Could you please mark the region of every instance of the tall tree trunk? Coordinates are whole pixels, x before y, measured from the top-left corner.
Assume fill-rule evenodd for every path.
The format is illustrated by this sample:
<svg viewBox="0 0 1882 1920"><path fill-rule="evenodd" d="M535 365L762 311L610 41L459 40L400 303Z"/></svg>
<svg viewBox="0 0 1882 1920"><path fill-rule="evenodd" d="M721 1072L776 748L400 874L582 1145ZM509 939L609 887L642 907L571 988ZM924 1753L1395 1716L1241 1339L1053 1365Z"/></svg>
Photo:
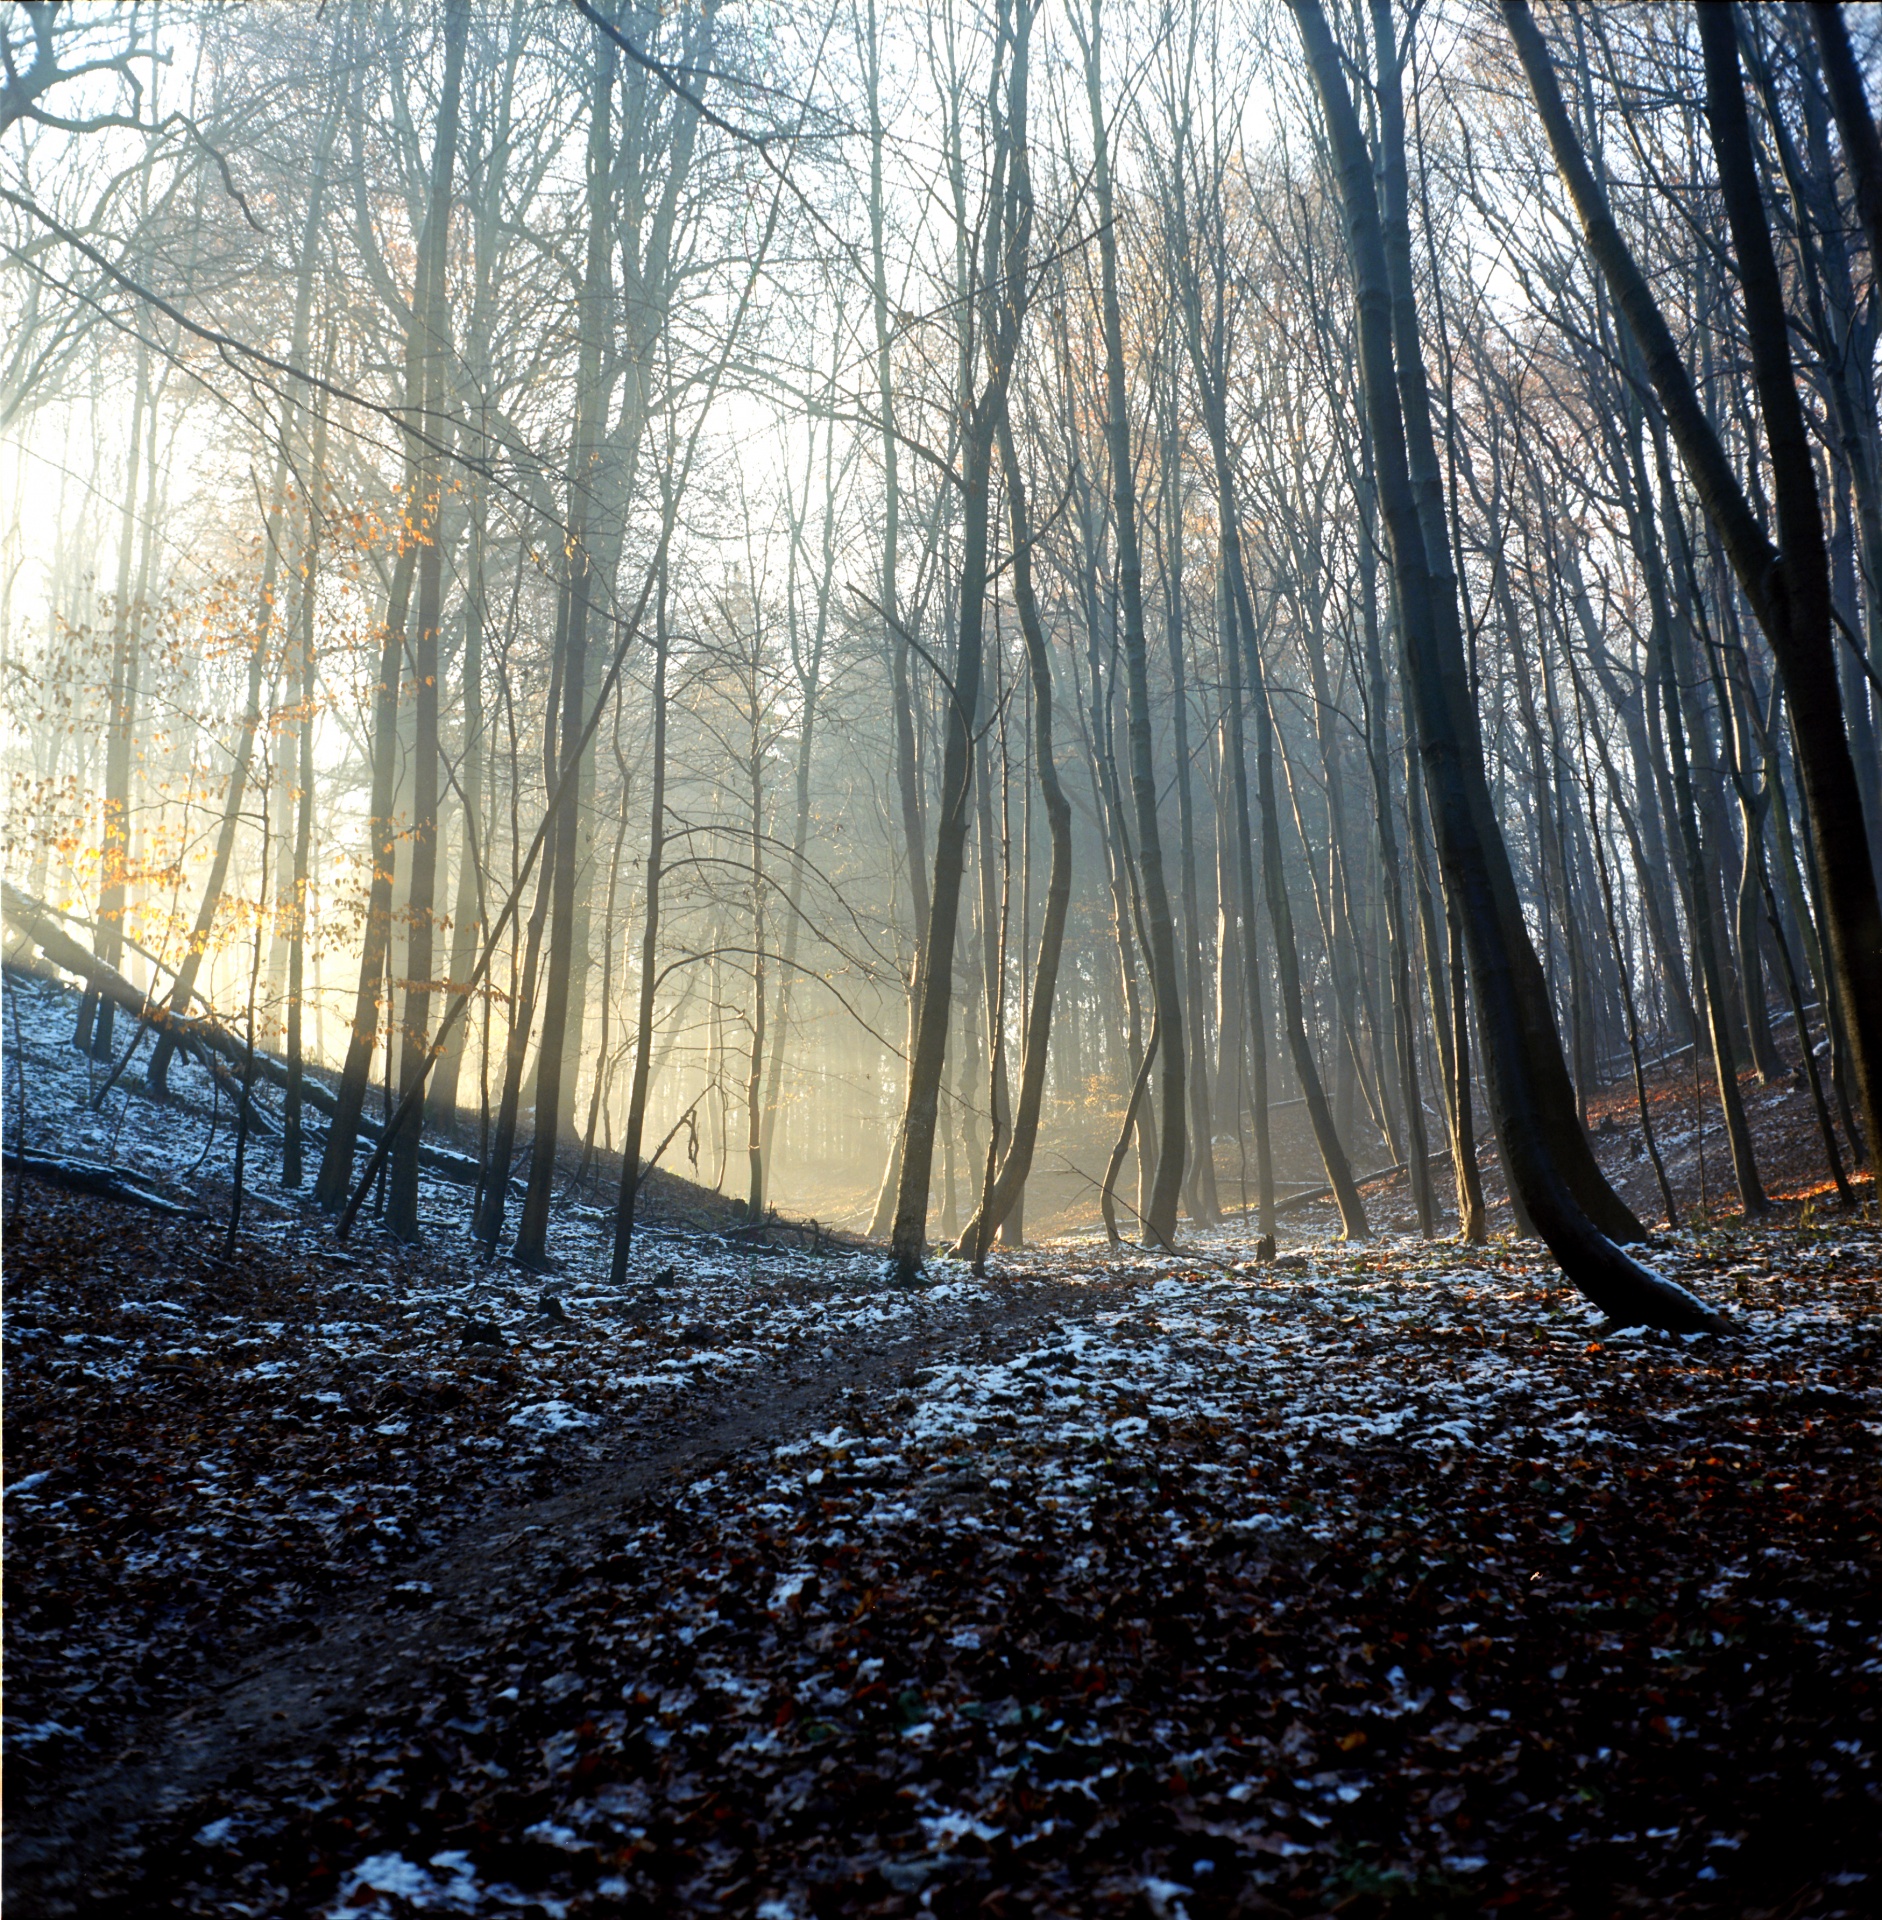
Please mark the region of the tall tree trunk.
<svg viewBox="0 0 1882 1920"><path fill-rule="evenodd" d="M369 883L355 1008L336 1100L315 1185L315 1203L329 1213L347 1208L354 1156L378 1038L385 977L391 945L393 888L398 851L395 811L400 755L399 727L406 628L420 548L415 536L403 533L389 585L374 695L370 747L371 772L368 811ZM416 421L426 409L426 342L432 303L430 229L446 209L428 206L425 231L421 233L405 350L403 377L406 412ZM425 469L419 437L407 432L401 488L401 527L415 527L424 516ZM434 141L433 169L440 160Z"/></svg>
<svg viewBox="0 0 1882 1920"><path fill-rule="evenodd" d="M1376 504L1368 473L1360 506L1360 550L1362 631L1367 679L1366 741L1381 859L1392 994L1393 1032L1404 1112L1410 1184L1422 1236L1429 1238L1436 1232L1436 1212L1431 1185L1428 1140L1418 1074L1416 1012L1412 991L1401 865L1391 780L1390 730L1377 599L1376 542Z"/></svg>
<svg viewBox="0 0 1882 1920"><path fill-rule="evenodd" d="M1809 8L1819 44L1825 86L1831 100L1873 261L1882 272L1882 139L1870 109L1841 8L1836 0L1810 0Z"/></svg>
<svg viewBox="0 0 1882 1920"><path fill-rule="evenodd" d="M434 912L437 890L440 682L439 633L442 619L444 463L440 443L449 437L444 415L445 368L448 351L447 255L463 64L469 17L468 8L454 7L444 11L445 65L429 182L425 239L431 255L422 336L420 431L428 444L420 463L418 603L414 649L411 863L407 898L406 989L399 1072L401 1097L422 1084L430 1065L429 1011L435 940ZM419 1237L418 1192L423 1109L401 1131L390 1156L386 1226L394 1238L411 1243Z"/></svg>
<svg viewBox="0 0 1882 1920"><path fill-rule="evenodd" d="M1166 580L1165 628L1172 687L1172 747L1179 812L1180 879L1183 905L1183 969L1188 1006L1190 1141L1186 1190L1191 1216L1204 1224L1216 1224L1220 1211L1214 1163L1214 1125L1209 1085L1201 917L1197 876L1188 704L1184 654L1182 466L1176 395L1167 394L1162 451L1164 502L1167 512L1164 561Z"/></svg>
<svg viewBox="0 0 1882 1920"><path fill-rule="evenodd" d="M1246 579L1234 582L1242 629L1242 648L1255 730L1256 796L1261 817L1262 881L1274 943L1275 966L1280 988L1282 1018L1290 1053L1326 1174L1341 1215L1343 1237L1362 1240L1370 1235L1364 1206L1329 1104L1307 1032L1298 949L1288 891L1273 763L1275 726Z"/></svg>
<svg viewBox="0 0 1882 1920"><path fill-rule="evenodd" d="M890 665L897 795L915 934L909 969L905 1058L912 1072L922 997L923 941L930 914L925 823L923 819L909 669L909 643L898 610L898 570L900 518L899 449L895 418L883 165L885 133L881 99L881 42L876 0L867 0L865 74L870 130L869 210L877 404L880 412L884 505L879 595L884 647ZM872 1239L889 1234L902 1179L902 1129L895 1129L868 1228Z"/></svg>
<svg viewBox="0 0 1882 1920"><path fill-rule="evenodd" d="M1792 365L1783 296L1757 174L1738 63L1736 10L1722 5L1697 12L1707 74L1706 109L1735 253L1777 511L1778 539L1774 546L1737 479L1647 282L1618 228L1562 101L1549 52L1524 0L1502 0L1503 11L1592 254L1636 338L1691 482L1771 645L1790 708L1798 767L1824 897L1827 941L1843 1001L1865 1130L1873 1141L1882 1125L1882 905L1862 819L1861 796L1844 725L1831 627L1828 565L1814 464Z"/></svg>
<svg viewBox="0 0 1882 1920"><path fill-rule="evenodd" d="M763 771L765 756L763 729L763 694L755 634L749 687L750 725L748 748L750 820L750 863L749 872L753 967L750 1012L751 1041L746 1089L748 1187L747 1218L754 1226L763 1220L765 1207L765 1174L762 1091L765 1060L767 996L765 945L767 929L766 896Z"/></svg>
<svg viewBox="0 0 1882 1920"><path fill-rule="evenodd" d="M132 608L132 560L136 531L136 502L141 480L144 419L151 402L149 349L140 337L124 496L120 520L113 618L98 912L93 945L100 960L117 967L122 957L129 845L130 787L135 717L133 704L142 610ZM87 988L81 1003L75 1042L101 1060L111 1059L115 1003Z"/></svg>
<svg viewBox="0 0 1882 1920"><path fill-rule="evenodd" d="M1114 674L1109 675L1100 649L1105 627L1098 584L1099 512L1080 488L1078 563L1089 693L1076 709L1084 742L1110 903L1125 1054L1129 1071L1126 1086L1134 1082L1142 1064L1145 1043L1143 1011L1136 967L1137 944L1132 903L1136 883L1130 855L1130 834L1119 789L1114 744ZM1146 1195L1154 1175L1154 1157L1142 1100L1133 1103L1140 1167L1140 1198Z"/></svg>
<svg viewBox="0 0 1882 1920"><path fill-rule="evenodd" d="M629 822L631 778L620 740L621 707L616 703L612 747L619 778L619 804L616 828L608 863L604 916L602 975L599 997L600 1014L596 1061L576 1185L583 1186L594 1163L598 1128L602 1125L615 1061L610 1042L616 936L616 904L621 863Z"/></svg>
<svg viewBox="0 0 1882 1920"><path fill-rule="evenodd" d="M1716 1317L1689 1292L1642 1267L1591 1220L1559 1159L1560 1115L1552 1126L1542 1108L1552 1099L1574 1122L1558 1040L1550 1073L1539 1071L1530 1012L1521 1004L1540 971L1522 933L1506 851L1497 833L1468 691L1454 592L1447 619L1438 604L1449 557L1437 581L1408 461L1400 382L1422 379L1422 361L1415 331L1394 369L1395 291L1374 186L1373 161L1353 107L1338 49L1317 0L1291 0L1330 138L1345 215L1357 307L1363 396L1372 435L1379 496L1398 584L1407 673L1446 881L1469 943L1494 1111L1519 1195L1571 1281L1617 1319L1684 1327L1717 1326ZM1403 119L1394 120L1396 72L1381 83L1381 121L1388 167L1396 147L1402 184ZM1522 938L1529 965L1521 966L1516 939ZM1383 37L1395 45L1388 13Z"/></svg>
<svg viewBox="0 0 1882 1920"><path fill-rule="evenodd" d="M1019 1094L1010 1141L987 1198L962 1236L961 1251L972 1259L982 1257L987 1241L1021 1199L1035 1150L1048 1060L1050 1033L1071 893L1072 867L1071 805L1058 776L1053 735L1053 691L1050 658L1032 581L1032 541L1025 487L1009 421L1003 411L998 430L1011 528L1013 595L1026 648L1032 691L1035 759L1050 839L1050 869L1025 1033Z"/></svg>
<svg viewBox="0 0 1882 1920"><path fill-rule="evenodd" d="M994 425L991 394L984 392L975 402L963 443L963 537L957 643L947 703L947 720L928 923L921 947L921 1002L909 1070L907 1103L902 1128L901 1162L892 1244L895 1261L905 1279L918 1273L925 1248L926 1221L965 863L965 845L972 817L973 735L980 713L983 615L987 575L989 469Z"/></svg>
<svg viewBox="0 0 1882 1920"><path fill-rule="evenodd" d="M297 1189L304 1179L303 1098L304 1054L303 1006L314 810L317 664L316 647L316 603L321 552L321 510L311 494L305 501L295 649L296 680L293 691L297 758L294 786L295 807L290 894L285 906L287 950L286 1061L287 1077L283 1105L283 1187ZM310 474L318 478L325 470L327 410L324 398L315 408L310 454Z"/></svg>
<svg viewBox="0 0 1882 1920"><path fill-rule="evenodd" d="M1086 89L1091 118L1100 264L1101 315L1105 347L1106 431L1117 539L1127 691L1130 776L1152 985L1162 1050L1158 1148L1155 1176L1142 1224L1147 1239L1166 1246L1174 1241L1187 1146L1186 1057L1179 978L1159 827L1142 596L1142 575L1127 402L1108 135L1102 97L1102 0L1093 0L1089 25L1077 23L1084 44Z"/></svg>
<svg viewBox="0 0 1882 1920"><path fill-rule="evenodd" d="M661 897L666 832L668 627L667 620L668 580L664 558L655 591L654 668L651 696L649 834L646 864L634 1062L622 1143L622 1163L611 1260L611 1286L625 1285L642 1174L640 1163L648 1096L657 987Z"/></svg>
<svg viewBox="0 0 1882 1920"><path fill-rule="evenodd" d="M1274 1176L1269 1108L1268 1027L1257 927L1258 916L1244 724L1243 633L1246 586L1226 423L1227 279L1219 206L1211 235L1213 298L1206 341L1200 280L1181 164L1172 169L1168 213L1173 267L1176 272L1186 341L1212 458L1218 522L1218 585L1219 650L1225 664L1227 689L1223 717L1227 772L1232 799L1235 888L1240 917L1238 949L1241 967L1238 989L1245 1002L1251 1114L1256 1136L1258 1234L1271 1242L1275 1229Z"/></svg>
<svg viewBox="0 0 1882 1920"><path fill-rule="evenodd" d="M1434 621L1431 693L1445 702L1464 772L1459 797L1477 812L1472 834L1487 864L1482 871L1492 890L1486 900L1500 924L1498 963L1513 970L1512 1010L1521 1027L1531 1092L1528 1123L1540 1130L1553 1171L1589 1224L1610 1241L1629 1244L1644 1237L1640 1223L1603 1176L1578 1117L1576 1099L1541 965L1528 929L1487 785L1479 724L1468 677L1443 479L1437 457L1413 283L1400 61L1388 0L1372 0L1373 35L1379 67L1381 132L1380 173L1385 196L1380 238L1398 402L1390 409L1397 423L1425 565L1423 590L1428 596L1417 617ZM1441 853L1446 845L1446 820L1434 794L1432 811ZM1462 905L1459 913L1476 962L1473 908ZM1476 993L1479 1021L1493 1018L1480 981ZM1485 1045L1495 1103L1495 1049ZM1525 1193L1515 1192L1513 1204L1534 1214ZM1501 1133L1502 1115L1498 1109L1499 1147L1514 1160ZM1422 718L1422 697L1412 705Z"/></svg>
<svg viewBox="0 0 1882 1920"><path fill-rule="evenodd" d="M793 628L793 657L797 667L801 700L795 770L794 819L790 865L786 880L786 914L763 1112L762 1150L767 1167L775 1167L774 1145L801 923L802 884L811 815L811 776L837 552L837 483L834 422L826 435L824 501L815 620L806 664L799 653ZM834 414L837 371L841 364L841 347L833 358L828 397ZM806 496L811 477L806 471Z"/></svg>
<svg viewBox="0 0 1882 1920"><path fill-rule="evenodd" d="M978 773L976 800L979 831L978 848L981 996L988 1023L988 1065L985 1074L976 1074L972 1084L988 1093L990 1133L1003 1147L1011 1138L1011 1090L1008 1084L1000 1009L1005 998L1001 958L1005 944L1003 901L1008 879L1000 863L1002 841L1011 836L996 833L992 802L996 784L991 767L991 736L996 722L991 715L977 745ZM977 1153L969 1160L975 1213L983 1203L982 1156ZM996 666L999 644L996 627Z"/></svg>
<svg viewBox="0 0 1882 1920"><path fill-rule="evenodd" d="M613 40L597 31L594 40L588 167L588 237L579 326L576 414L569 468L559 769L562 796L555 831L550 929L537 1072L535 1127L529 1176L515 1250L519 1263L540 1268L547 1258L547 1234L565 1092L564 1057L569 1038L570 981L575 955L582 754L585 729L587 626L595 582L593 550L595 469L603 400L601 366L608 322L611 179L610 121L616 57Z"/></svg>
<svg viewBox="0 0 1882 1920"><path fill-rule="evenodd" d="M1239 571L1239 538L1231 494L1226 490L1226 462L1218 456L1218 499L1221 582L1219 591L1223 650L1227 663L1227 733L1233 807L1243 986L1245 990L1252 1116L1256 1137L1257 1177L1257 1222L1259 1235L1271 1240L1275 1232L1274 1172L1269 1108L1268 1025L1257 929L1258 911L1244 725L1245 691L1242 667L1244 651L1239 641L1239 602L1235 584Z"/></svg>
<svg viewBox="0 0 1882 1920"><path fill-rule="evenodd" d="M477 958L485 925L483 872L487 854L484 814L484 714L482 685L485 619L486 508L479 489L471 507L469 576L464 599L465 630L461 674L463 697L458 789L462 812L447 989L454 995L464 992ZM427 1099L431 1119L453 1124L458 1110L458 1088L469 1022L457 1025L437 1066Z"/></svg>
<svg viewBox="0 0 1882 1920"><path fill-rule="evenodd" d="M997 120L984 225L984 263L978 297L988 369L978 395L962 391L962 532L957 643L948 695L940 805L921 985L920 1013L910 1065L892 1249L895 1265L905 1281L918 1273L924 1252L935 1129L945 1054L966 837L971 819L974 730L980 710L992 447L1025 308L1032 197L1026 151L1028 47L1033 16L1032 0L1013 0L1011 20L1003 0L997 20L1009 63L1005 112Z"/></svg>

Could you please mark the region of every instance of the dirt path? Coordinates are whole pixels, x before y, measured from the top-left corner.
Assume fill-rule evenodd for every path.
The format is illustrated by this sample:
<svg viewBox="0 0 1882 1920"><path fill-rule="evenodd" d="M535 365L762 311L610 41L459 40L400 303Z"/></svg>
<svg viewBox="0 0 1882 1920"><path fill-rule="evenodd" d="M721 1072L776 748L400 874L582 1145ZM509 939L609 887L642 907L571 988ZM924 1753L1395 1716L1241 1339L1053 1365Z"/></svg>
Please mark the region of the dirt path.
<svg viewBox="0 0 1882 1920"><path fill-rule="evenodd" d="M595 1558L594 1538L666 1489L684 1485L746 1450L795 1437L829 1420L848 1402L907 1382L914 1368L969 1346L995 1354L1045 1318L1090 1314L1111 1297L1112 1289L1017 1280L972 1314L849 1353L813 1371L776 1366L731 1383L678 1431L646 1416L623 1429L615 1448L574 1485L544 1499L485 1512L430 1552L399 1564L361 1605L329 1614L299 1649L268 1648L203 1690L182 1710L147 1723L125 1753L97 1771L47 1781L29 1797L15 1794L6 1823L6 1911L18 1919L120 1909L108 1888L154 1838L215 1786L314 1754L328 1736L393 1703L417 1684L444 1646L476 1640L480 1624Z"/></svg>

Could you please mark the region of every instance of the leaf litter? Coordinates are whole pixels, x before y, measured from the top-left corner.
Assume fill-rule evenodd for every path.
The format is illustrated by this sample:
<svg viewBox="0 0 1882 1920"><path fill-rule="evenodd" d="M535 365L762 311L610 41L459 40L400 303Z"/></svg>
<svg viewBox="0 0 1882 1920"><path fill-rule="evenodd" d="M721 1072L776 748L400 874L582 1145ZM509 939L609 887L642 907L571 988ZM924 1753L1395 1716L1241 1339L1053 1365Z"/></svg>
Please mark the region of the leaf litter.
<svg viewBox="0 0 1882 1920"><path fill-rule="evenodd" d="M1608 1332L1523 1244L1307 1243L1299 1267L1251 1267L1230 1235L1198 1235L1193 1258L1035 1248L981 1281L944 1262L924 1293L891 1288L872 1260L663 1240L668 1288L611 1300L579 1248L556 1285L568 1322L445 1239L418 1255L366 1240L342 1267L316 1225L263 1219L222 1264L199 1227L26 1181L10 1185L6 1290L9 1849L13 1854L72 1783L163 1754L191 1699L352 1609L430 1620L422 1652L380 1687L330 1704L318 1736L191 1783L19 1910L273 1914L741 1912L782 1920L841 1914L1677 1913L1868 1914L1882 1881L1878 1777L1882 1237L1869 1227L1713 1232L1658 1242L1660 1267L1731 1310L1730 1340ZM920 1329L920 1363L862 1384L581 1525L524 1527L468 1608L413 1577L484 1517L609 1472L702 1405ZM502 1344L465 1343L472 1307Z"/></svg>

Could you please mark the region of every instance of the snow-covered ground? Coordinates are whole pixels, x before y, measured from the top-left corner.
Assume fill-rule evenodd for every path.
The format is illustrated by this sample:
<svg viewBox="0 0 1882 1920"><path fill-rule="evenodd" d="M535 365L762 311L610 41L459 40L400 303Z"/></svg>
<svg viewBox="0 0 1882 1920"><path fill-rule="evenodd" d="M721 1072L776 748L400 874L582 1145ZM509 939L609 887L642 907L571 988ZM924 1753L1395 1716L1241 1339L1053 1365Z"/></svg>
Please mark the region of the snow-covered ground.
<svg viewBox="0 0 1882 1920"><path fill-rule="evenodd" d="M242 1252L218 1259L232 1152L227 1113L193 1067L167 1107L117 1093L92 1117L65 993L7 982L6 1133L38 1150L105 1160L211 1216L189 1224L59 1194L8 1221L8 1554L51 1591L16 1586L9 1630L10 1746L33 1780L104 1764L194 1683L299 1622L388 1605L423 1617L436 1598L410 1567L478 1514L607 1475L708 1407L755 1397L745 1442L606 1523L521 1536L481 1599L330 1751L190 1791L162 1872L184 1912L591 1912L714 1904L788 1920L839 1910L972 1909L1003 1885L1067 1914L1116 1905L1207 1920L1252 1888L1291 1903L1392 1886L1439 1905L1541 1887L1552 1851L1668 1910L1742 1912L1806 1830L1829 1912L1858 1912L1877 1845L1872 1689L1879 1677L1882 1234L1843 1223L1659 1239L1653 1264L1727 1312L1730 1338L1610 1333L1533 1245L1464 1248L1392 1232L1343 1248L1309 1215L1282 1265L1253 1266L1235 1232L1207 1232L1170 1258L1069 1240L897 1288L870 1251L795 1252L661 1230L642 1235L627 1289L607 1286L605 1215L573 1206L557 1218L556 1318L538 1280L474 1257L461 1187L427 1181L425 1250L396 1251L365 1223L347 1253L279 1187L276 1143L256 1140ZM767 1427L765 1396L905 1346L908 1366Z"/></svg>

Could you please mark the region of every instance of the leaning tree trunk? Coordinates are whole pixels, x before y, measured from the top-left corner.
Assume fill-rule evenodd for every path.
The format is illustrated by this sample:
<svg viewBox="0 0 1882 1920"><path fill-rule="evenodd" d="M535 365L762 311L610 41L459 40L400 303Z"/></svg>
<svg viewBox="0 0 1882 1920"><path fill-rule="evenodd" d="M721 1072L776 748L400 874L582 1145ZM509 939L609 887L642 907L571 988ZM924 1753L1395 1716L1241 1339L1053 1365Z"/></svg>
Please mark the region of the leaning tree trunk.
<svg viewBox="0 0 1882 1920"><path fill-rule="evenodd" d="M1398 421L1413 509L1426 558L1428 610L1435 623L1434 689L1450 707L1450 725L1471 770L1464 798L1479 811L1474 831L1489 860L1490 903L1500 922L1501 953L1514 974L1514 1010L1523 1034L1526 1066L1535 1092L1534 1119L1546 1138L1549 1158L1583 1216L1604 1236L1622 1245L1643 1239L1644 1228L1602 1173L1582 1125L1541 963L1531 940L1486 781L1478 722L1468 679L1443 481L1437 457L1413 285L1403 111L1399 88L1399 62L1388 0L1373 0L1374 39L1380 55L1381 169L1386 197L1380 239L1389 311L1388 338L1396 353L1396 401L1392 416ZM1461 913L1468 938L1471 915ZM1512 1195L1520 1210L1524 1195Z"/></svg>
<svg viewBox="0 0 1882 1920"><path fill-rule="evenodd" d="M1464 725L1468 686L1454 603L1449 623L1441 621L1423 523L1412 485L1394 354L1392 288L1370 154L1349 94L1339 52L1317 0L1291 0L1331 141L1346 222L1357 310L1363 400L1373 440L1377 483L1398 585L1409 689L1417 716L1421 755L1449 893L1458 908L1470 952L1493 1104L1512 1175L1535 1223L1571 1281L1615 1319L1687 1329L1717 1327L1718 1319L1698 1298L1640 1265L1592 1221L1557 1158L1558 1128L1545 1120L1542 1101L1562 1098L1568 1077L1556 1042L1554 1075L1537 1074L1531 1027L1521 1000L1534 975L1518 965L1502 901L1515 890L1495 821L1475 728ZM1387 142L1394 141L1391 113L1396 87L1381 87Z"/></svg>
<svg viewBox="0 0 1882 1920"><path fill-rule="evenodd" d="M1503 0L1503 11L1592 255L1633 332L1689 478L1771 646L1791 712L1798 768L1824 900L1827 941L1842 1000L1864 1126L1873 1142L1882 1128L1882 910L1861 810L1861 794L1845 729L1832 634L1828 564L1814 463L1791 358L1783 294L1758 178L1738 63L1735 13L1725 6L1700 8L1697 17L1705 52L1707 112L1744 298L1747 335L1766 437L1778 535L1775 545L1757 516L1703 407L1660 308L1614 218L1566 110L1548 50L1524 0Z"/></svg>
<svg viewBox="0 0 1882 1920"><path fill-rule="evenodd" d="M1838 0L1810 0L1809 8L1819 44L1824 81L1840 133L1858 207L1869 241L1872 261L1882 264L1882 140L1869 108L1867 96Z"/></svg>

